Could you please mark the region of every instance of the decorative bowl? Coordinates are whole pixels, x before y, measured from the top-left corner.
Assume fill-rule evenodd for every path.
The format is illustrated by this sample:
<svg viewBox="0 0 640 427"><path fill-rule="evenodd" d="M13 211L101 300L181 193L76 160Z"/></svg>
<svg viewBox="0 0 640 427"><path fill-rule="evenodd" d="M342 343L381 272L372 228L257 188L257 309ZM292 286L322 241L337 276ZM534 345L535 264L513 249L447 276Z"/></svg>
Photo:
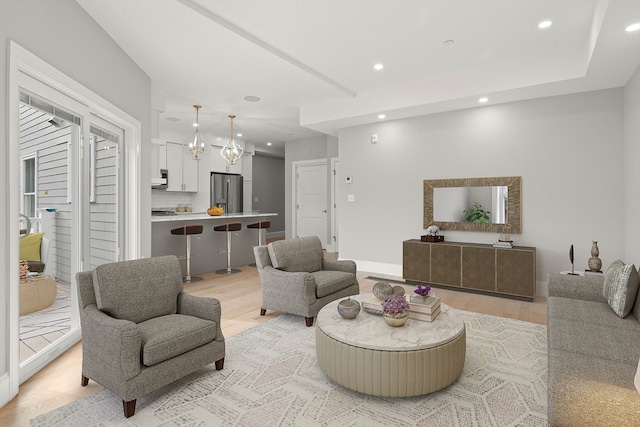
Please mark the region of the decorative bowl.
<svg viewBox="0 0 640 427"><path fill-rule="evenodd" d="M382 281L375 283L372 289L373 295L379 299L384 300L393 294L393 287L387 282Z"/></svg>
<svg viewBox="0 0 640 427"><path fill-rule="evenodd" d="M361 307L359 302L355 300L350 299L341 300L338 304L337 309L338 313L345 319L354 319L360 311Z"/></svg>
<svg viewBox="0 0 640 427"><path fill-rule="evenodd" d="M389 314L385 312L383 312L383 317L386 323L391 326L396 327L403 326L406 322L408 318L408 311L398 314Z"/></svg>
<svg viewBox="0 0 640 427"><path fill-rule="evenodd" d="M403 286L397 285L392 287L392 294L395 295L404 296L405 294L405 290Z"/></svg>

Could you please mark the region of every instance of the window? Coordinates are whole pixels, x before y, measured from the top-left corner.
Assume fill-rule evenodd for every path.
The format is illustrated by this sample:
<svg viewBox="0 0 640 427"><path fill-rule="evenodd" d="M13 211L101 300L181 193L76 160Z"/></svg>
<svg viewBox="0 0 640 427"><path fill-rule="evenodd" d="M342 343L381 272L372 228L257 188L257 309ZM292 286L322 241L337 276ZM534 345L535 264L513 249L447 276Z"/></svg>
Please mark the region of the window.
<svg viewBox="0 0 640 427"><path fill-rule="evenodd" d="M22 213L31 219L35 218L36 208L36 157L28 157L23 159L22 164L22 183L21 194L22 205L21 207Z"/></svg>

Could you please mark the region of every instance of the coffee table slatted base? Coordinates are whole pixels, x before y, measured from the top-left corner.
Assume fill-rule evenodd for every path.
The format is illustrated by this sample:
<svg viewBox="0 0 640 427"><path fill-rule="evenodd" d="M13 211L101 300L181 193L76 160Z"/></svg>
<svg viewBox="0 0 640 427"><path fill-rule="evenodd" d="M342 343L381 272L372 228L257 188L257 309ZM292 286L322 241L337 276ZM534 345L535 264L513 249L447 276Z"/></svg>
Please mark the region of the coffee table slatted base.
<svg viewBox="0 0 640 427"><path fill-rule="evenodd" d="M353 346L329 337L320 328L316 328L316 348L319 366L330 379L345 387L365 394L384 397L407 397L423 395L437 391L451 384L461 375L465 360L466 348L466 329L452 340L439 346L418 350L394 351L376 350Z"/></svg>

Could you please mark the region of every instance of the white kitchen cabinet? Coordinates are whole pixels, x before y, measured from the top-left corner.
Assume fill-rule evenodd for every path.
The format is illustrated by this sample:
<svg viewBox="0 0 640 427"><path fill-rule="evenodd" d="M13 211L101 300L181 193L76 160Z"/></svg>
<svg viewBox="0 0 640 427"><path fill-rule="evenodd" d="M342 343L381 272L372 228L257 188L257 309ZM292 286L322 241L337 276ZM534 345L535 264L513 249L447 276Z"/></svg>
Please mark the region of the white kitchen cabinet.
<svg viewBox="0 0 640 427"><path fill-rule="evenodd" d="M223 147L221 146L211 145L211 171L214 172L241 174L243 173L242 166L244 156L237 160L235 165L229 165L229 169L227 172L227 164L226 160L222 157L220 153Z"/></svg>
<svg viewBox="0 0 640 427"><path fill-rule="evenodd" d="M166 161L168 173L168 184L167 191L198 192L198 161L194 160L190 153L187 152L182 144L167 142L166 147Z"/></svg>
<svg viewBox="0 0 640 427"><path fill-rule="evenodd" d="M161 178L160 171L162 169L167 169L166 146L166 141L157 138L153 138L151 146L151 177L157 179Z"/></svg>

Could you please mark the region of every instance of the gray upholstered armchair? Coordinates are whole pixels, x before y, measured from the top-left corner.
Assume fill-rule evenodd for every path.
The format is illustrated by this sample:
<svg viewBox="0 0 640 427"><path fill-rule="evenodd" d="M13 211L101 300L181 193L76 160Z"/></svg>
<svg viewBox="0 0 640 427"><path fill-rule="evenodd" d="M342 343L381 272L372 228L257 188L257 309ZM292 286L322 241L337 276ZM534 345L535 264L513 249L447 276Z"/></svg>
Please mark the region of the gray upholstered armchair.
<svg viewBox="0 0 640 427"><path fill-rule="evenodd" d="M268 309L304 316L307 327L313 325L313 319L322 307L330 302L347 296L359 294L359 286L356 276L356 262L345 260L336 261L325 259L319 237L313 236L272 242L268 245L253 247L262 287L262 302L260 314L264 315Z"/></svg>
<svg viewBox="0 0 640 427"><path fill-rule="evenodd" d="M92 379L122 398L125 417L134 415L137 398L193 372L214 361L217 370L224 368L225 342L220 326L221 308L218 299L197 297L183 292L181 267L175 255L144 259L100 265L94 271L77 273L83 353L81 385L85 386Z"/></svg>

